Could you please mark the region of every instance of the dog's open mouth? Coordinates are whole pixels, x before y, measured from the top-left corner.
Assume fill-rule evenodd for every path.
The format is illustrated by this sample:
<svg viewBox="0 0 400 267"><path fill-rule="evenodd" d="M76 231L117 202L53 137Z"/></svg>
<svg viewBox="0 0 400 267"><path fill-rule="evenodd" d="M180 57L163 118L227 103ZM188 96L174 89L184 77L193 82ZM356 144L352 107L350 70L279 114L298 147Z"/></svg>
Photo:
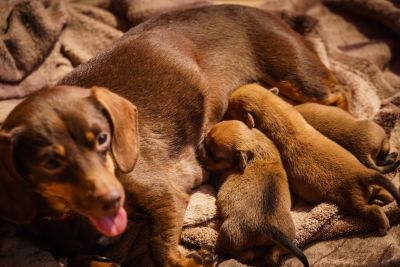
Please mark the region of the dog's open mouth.
<svg viewBox="0 0 400 267"><path fill-rule="evenodd" d="M125 209L121 207L115 214L99 217L90 217L89 215L89 218L92 223L100 233L104 234L106 236L112 237L120 234L124 231L127 225L127 215Z"/></svg>

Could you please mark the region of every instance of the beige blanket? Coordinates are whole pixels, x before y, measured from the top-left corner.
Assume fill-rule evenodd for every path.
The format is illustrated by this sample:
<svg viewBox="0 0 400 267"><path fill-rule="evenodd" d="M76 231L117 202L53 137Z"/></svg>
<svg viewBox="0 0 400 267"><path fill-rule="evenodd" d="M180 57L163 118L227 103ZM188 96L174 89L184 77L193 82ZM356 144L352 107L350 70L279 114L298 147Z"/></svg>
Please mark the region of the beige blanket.
<svg viewBox="0 0 400 267"><path fill-rule="evenodd" d="M12 1L0 2L0 67L0 101L0 123L21 98L45 86L50 85L75 67L107 47L132 24L162 11L154 10L154 6L133 6L134 2L142 4L146 1L111 1L103 0L55 1ZM352 89L354 96L353 112L360 118L372 118L382 125L391 136L391 145L394 150L400 150L400 74L399 35L399 10L389 0L359 1L342 0L321 2L316 0L268 0L263 7L274 11L311 42L324 63L344 82ZM296 200L292 212L297 231L296 243L304 247L310 262L317 266L388 266L394 263L400 263L400 248L398 242L400 235L400 227L394 226L386 237L377 238L372 224L342 213L336 206L326 203L313 207ZM186 214L185 225L182 235L182 243L193 247L214 248L220 221L216 218L215 189L205 184L193 194ZM37 256L53 267L56 263L47 253L39 253L31 241L9 241L5 238L0 240L0 266L33 266ZM393 226L399 221L399 210L392 204L385 207ZM180 6L171 6L173 1L165 1L165 10L176 9ZM283 262L289 266L297 266L298 261L290 259ZM195 5L201 5L203 1L190 1ZM391 177L397 184L398 180L392 173ZM337 238L357 234L356 237ZM115 9L119 16L112 14ZM362 16L352 14L361 12ZM41 263L35 266L46 266Z"/></svg>
<svg viewBox="0 0 400 267"><path fill-rule="evenodd" d="M400 10L388 1L352 1L348 0L324 1L326 5L318 1L293 0L289 1L269 0L262 7L274 11L308 39L322 60L342 82L346 83L353 92L353 113L361 119L370 118L381 124L391 136L390 141L393 150L400 151L400 56L399 51ZM313 266L400 266L400 247L398 241L400 229L397 225L400 219L400 211L393 202L384 208L394 226L384 238L377 237L375 225L344 213L335 205L326 202L316 206L311 206L296 199L291 213L295 222L297 233L296 243L306 249L305 252ZM198 224L187 225L182 234L182 240L186 243L214 248L217 237L219 223L215 216L199 215ZM209 205L216 205L208 187L200 189L192 198L197 204L189 207L187 213L202 214L197 209L205 202L204 212L213 210ZM302 266L295 258L283 262L288 266ZM398 185L398 174L387 175ZM334 241L316 243L323 240L336 240ZM358 237L346 237L357 233ZM355 13L364 15L356 17Z"/></svg>

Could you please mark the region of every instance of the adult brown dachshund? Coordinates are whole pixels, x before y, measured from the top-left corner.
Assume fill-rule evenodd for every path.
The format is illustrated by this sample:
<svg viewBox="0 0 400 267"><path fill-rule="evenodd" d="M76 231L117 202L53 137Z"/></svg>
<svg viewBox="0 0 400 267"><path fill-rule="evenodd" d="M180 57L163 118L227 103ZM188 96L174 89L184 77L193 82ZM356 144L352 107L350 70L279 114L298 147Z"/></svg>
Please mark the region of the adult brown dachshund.
<svg viewBox="0 0 400 267"><path fill-rule="evenodd" d="M59 86L41 91L31 96L13 110L4 123L1 131L0 218L20 224L30 224L34 219L39 227L44 225L38 219L69 213L106 236L118 236L126 229L127 219L142 213L148 218L151 255L158 266L191 266L197 263L191 258L185 258L178 251L178 244L189 191L204 180L201 168L195 157L195 149L208 129L221 119L227 107L229 96L234 89L253 80L279 87L281 94L298 102L312 101L347 108L349 104L346 90L324 66L300 36L271 14L254 8L229 5L221 5L170 13L150 20L132 29L106 51L76 69L59 82ZM68 255L89 251L94 239L86 240L82 246L74 246L74 252L68 250L67 242L73 238L57 228L57 234L46 234L57 249ZM120 250L116 260L123 264L130 263L122 254L132 252ZM82 240L81 232L72 224L77 240ZM41 230L47 233L53 224L48 222ZM125 233L116 244L123 244L129 233Z"/></svg>

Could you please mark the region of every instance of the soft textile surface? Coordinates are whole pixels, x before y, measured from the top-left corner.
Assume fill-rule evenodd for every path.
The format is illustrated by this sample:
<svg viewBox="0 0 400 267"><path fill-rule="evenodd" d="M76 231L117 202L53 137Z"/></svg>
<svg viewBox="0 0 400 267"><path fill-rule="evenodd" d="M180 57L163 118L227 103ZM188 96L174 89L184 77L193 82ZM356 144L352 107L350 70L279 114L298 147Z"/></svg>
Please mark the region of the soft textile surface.
<svg viewBox="0 0 400 267"><path fill-rule="evenodd" d="M83 0L53 1L0 1L0 101L0 123L22 97L45 86L50 85L74 68L109 46L114 41L132 24L164 11L180 8L186 8L189 4L202 5L205 1L156 1L164 5L142 4L150 1L131 1ZM308 39L323 61L353 92L353 113L360 118L372 118L382 125L391 136L392 150L400 150L400 66L399 45L400 20L399 11L390 1L380 0L361 1L353 0L325 0L323 4L316 0L267 0L263 8L274 11ZM312 207L296 199L292 213L297 229L296 243L306 247L306 254L315 266L385 266L400 262L400 250L398 242L400 235L400 227L396 226L400 218L399 210L392 203L385 208L393 226L386 237L376 237L374 225L341 212L335 205L325 203ZM182 237L183 244L193 247L214 248L220 223L216 215L215 198L216 190L208 185L203 185L192 195L186 215ZM22 266L18 259L24 259L23 265L47 259L48 266L57 265L50 255L37 249L31 241L19 238L12 241L7 238L0 239L0 255L0 266ZM295 258L284 261L286 266L295 266L299 264ZM398 178L392 173L391 177L397 184ZM231 260L223 266L233 266ZM113 14L111 9L118 13L120 17ZM161 9L155 10L158 5Z"/></svg>
<svg viewBox="0 0 400 267"><path fill-rule="evenodd" d="M391 2L382 0L368 1L353 1L349 0L323 1L325 5L318 1L294 0L290 1L268 0L262 8L271 10L288 22L293 28L306 37L325 64L329 67L342 82L346 83L353 93L353 114L361 119L373 119L383 127L391 135L390 142L393 150L400 151L400 67L399 52L400 9L396 8ZM400 211L393 202L384 208L393 227L385 237L376 237L376 227L367 221L345 214L335 205L328 203L312 206L295 199L292 213L297 232L296 243L301 246L309 245L305 252L313 266L390 266L400 263L400 248L398 241L400 229L397 225L400 219ZM183 241L193 244L194 239L198 245L213 246L217 236L218 223L214 222L208 227L209 216L206 223L199 218L199 226L185 227L182 236ZM297 259L291 259L283 262L288 266L302 266ZM392 173L389 177L398 185L398 175ZM323 242L316 242L322 240L336 240ZM360 237L347 237L356 234ZM231 266L231 262L225 266ZM208 193L205 197L209 199Z"/></svg>
<svg viewBox="0 0 400 267"><path fill-rule="evenodd" d="M13 1L0 2L1 31L0 38L0 58L1 62L0 77L0 100L24 96L45 86L50 85L62 77L78 65L84 62L112 44L114 40L121 36L122 32L117 29L118 21L115 16L97 7L63 1L56 0L52 1L21 1L17 4Z"/></svg>
<svg viewBox="0 0 400 267"><path fill-rule="evenodd" d="M211 4L211 0L159 0L155 1L143 0L116 0L114 5L117 12L121 15L127 18L131 23L135 25L153 16L158 15L162 13L180 9L182 9L202 6Z"/></svg>
<svg viewBox="0 0 400 267"><path fill-rule="evenodd" d="M78 65L86 61L109 46L128 29L137 23L166 11L210 4L209 0L189 0L171 1L163 0L153 1L137 0L133 1L117 0L38 0L32 1L24 0L0 1L0 100L24 97L29 94L53 83L58 80ZM5 116L16 104L15 100L0 102L0 122L4 120ZM119 11L121 16L114 15L111 11Z"/></svg>

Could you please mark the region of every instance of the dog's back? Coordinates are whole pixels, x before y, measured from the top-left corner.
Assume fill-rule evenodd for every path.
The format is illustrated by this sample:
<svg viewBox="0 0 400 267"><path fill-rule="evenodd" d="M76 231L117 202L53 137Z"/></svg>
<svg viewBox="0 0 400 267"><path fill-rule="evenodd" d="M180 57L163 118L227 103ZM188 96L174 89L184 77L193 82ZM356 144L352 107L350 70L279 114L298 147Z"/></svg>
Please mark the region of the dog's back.
<svg viewBox="0 0 400 267"><path fill-rule="evenodd" d="M265 82L276 83L271 77L279 77L290 80L293 85L304 90L303 94L316 99L324 98L324 92L318 89L332 87L331 75L314 54L305 45L300 37L276 17L264 11L248 7L226 5L194 9L162 15L158 18L152 19L134 28L125 35L112 47L88 62L79 66L58 83L88 87L95 85L106 87L128 99L138 107L140 124L152 128L155 122L170 125L166 127L165 138L172 138L171 143L178 143L188 139L199 140L198 129L204 132L221 119L227 107L227 102L230 92L239 86L250 81L261 80ZM297 50L301 50L302 58L307 58L302 64L302 68L312 73L312 80L306 72L298 72L295 58L299 57ZM299 75L285 77L287 72L293 72ZM179 122L170 119L179 116ZM254 57L256 53L260 58Z"/></svg>

